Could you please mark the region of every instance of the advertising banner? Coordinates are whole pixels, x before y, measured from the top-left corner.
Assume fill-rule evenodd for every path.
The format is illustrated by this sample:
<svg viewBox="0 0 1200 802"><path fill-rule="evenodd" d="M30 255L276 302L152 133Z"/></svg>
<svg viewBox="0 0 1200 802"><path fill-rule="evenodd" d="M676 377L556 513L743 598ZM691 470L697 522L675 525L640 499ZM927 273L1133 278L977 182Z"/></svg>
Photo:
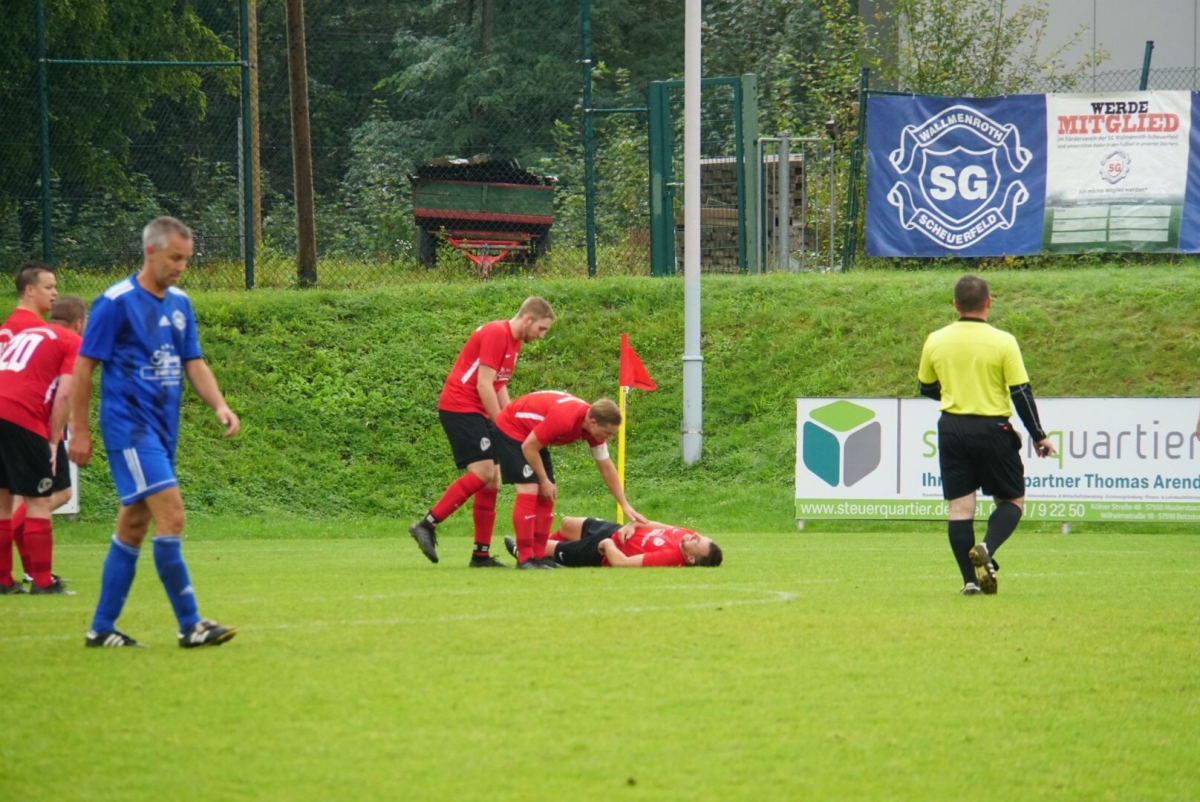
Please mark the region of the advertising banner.
<svg viewBox="0 0 1200 802"><path fill-rule="evenodd" d="M1197 252L1200 248L1200 171L1190 169L1200 158L1200 142L1192 142L1200 107L1195 92L1134 92L1118 94L1060 94L1012 96L1003 98L871 97L868 102L866 235L868 253L885 256L986 256L1089 252Z"/></svg>
<svg viewBox="0 0 1200 802"><path fill-rule="evenodd" d="M1059 454L1040 459L1022 430L1026 488L1025 519L1047 521L1181 522L1200 521L1200 440L1194 436L1200 399L1186 398L1038 398L1039 413ZM797 398L796 520L941 520L947 518L947 504L942 498L937 439L938 403L924 398L886 399ZM990 498L979 496L977 515L987 515L992 506Z"/></svg>

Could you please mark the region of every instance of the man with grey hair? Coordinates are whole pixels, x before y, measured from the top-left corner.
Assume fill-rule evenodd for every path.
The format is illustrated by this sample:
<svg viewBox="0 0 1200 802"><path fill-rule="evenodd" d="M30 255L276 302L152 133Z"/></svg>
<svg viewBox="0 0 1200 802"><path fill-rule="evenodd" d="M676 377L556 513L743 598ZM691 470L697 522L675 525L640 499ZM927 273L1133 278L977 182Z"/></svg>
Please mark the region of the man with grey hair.
<svg viewBox="0 0 1200 802"><path fill-rule="evenodd" d="M241 427L237 416L229 407L201 353L194 314L188 296L175 286L193 253L192 231L177 219L160 216L143 229L144 262L140 272L110 287L93 304L74 372L75 391L70 406L70 458L83 468L93 453L88 412L95 366L103 365L100 426L112 476L121 504L110 548L103 567L100 595L85 645L91 647L139 646L134 639L118 631L115 625L131 587L140 550L150 525L154 521L153 552L155 565L179 624L178 645L187 648L218 645L235 636L237 630L200 617L196 597L180 550L185 510L175 474L175 453L184 376L203 401L213 409L226 437L235 435Z"/></svg>

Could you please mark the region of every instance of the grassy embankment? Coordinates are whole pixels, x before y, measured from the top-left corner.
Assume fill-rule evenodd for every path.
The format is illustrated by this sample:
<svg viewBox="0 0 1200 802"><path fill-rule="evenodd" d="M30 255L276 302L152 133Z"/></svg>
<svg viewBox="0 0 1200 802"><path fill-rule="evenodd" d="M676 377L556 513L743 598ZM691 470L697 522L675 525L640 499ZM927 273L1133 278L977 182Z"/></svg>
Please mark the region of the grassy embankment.
<svg viewBox="0 0 1200 802"><path fill-rule="evenodd" d="M870 271L849 274L704 277L703 288L704 459L692 468L681 463L679 445L684 311L681 280L622 277L581 280L502 279L486 283L419 283L381 290L194 292L206 354L244 423L243 435L223 442L206 408L189 393L178 467L192 515L278 518L281 537L291 531L289 519L364 518L352 531L397 531L428 507L454 472L434 408L440 384L467 332L483 321L509 315L527 294L542 294L554 304L561 318L546 340L524 349L509 394L561 388L587 398L616 395L619 335L627 331L660 390L630 394L627 483L631 500L647 515L728 531L785 531L791 527L795 428L793 399L798 396L912 396L920 345L927 332L954 319L948 298L957 273L935 270L919 273ZM1175 266L991 272L994 323L1019 337L1037 395L1192 395L1200 345L1194 321L1200 304L1197 266ZM582 446L556 450L562 512L610 516L614 509ZM108 521L114 504L102 464L84 472L84 521ZM444 535L466 534L470 516L459 515L444 527Z"/></svg>

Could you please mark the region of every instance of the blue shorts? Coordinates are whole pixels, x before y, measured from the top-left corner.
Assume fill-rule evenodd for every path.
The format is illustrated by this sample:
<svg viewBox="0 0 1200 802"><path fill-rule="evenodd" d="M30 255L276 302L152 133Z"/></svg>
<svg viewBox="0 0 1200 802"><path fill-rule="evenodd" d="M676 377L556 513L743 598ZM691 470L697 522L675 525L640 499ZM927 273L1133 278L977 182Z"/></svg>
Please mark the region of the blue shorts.
<svg viewBox="0 0 1200 802"><path fill-rule="evenodd" d="M143 443L137 447L107 452L111 476L122 505L128 505L153 494L178 484L175 474L173 457L159 444Z"/></svg>

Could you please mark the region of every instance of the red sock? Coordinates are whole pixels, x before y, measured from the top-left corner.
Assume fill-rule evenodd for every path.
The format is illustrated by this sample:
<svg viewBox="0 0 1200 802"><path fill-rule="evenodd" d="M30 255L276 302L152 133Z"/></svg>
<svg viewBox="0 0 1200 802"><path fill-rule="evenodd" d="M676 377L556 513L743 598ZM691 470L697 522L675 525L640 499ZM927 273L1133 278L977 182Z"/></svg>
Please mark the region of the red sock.
<svg viewBox="0 0 1200 802"><path fill-rule="evenodd" d="M431 510L431 514L439 522L443 521L456 511L466 500L486 486L486 482L475 474L468 472L449 485L443 495Z"/></svg>
<svg viewBox="0 0 1200 802"><path fill-rule="evenodd" d="M24 538L24 526L26 519L26 504L23 502L14 508L11 521L12 529L12 536L16 546L22 565L26 572L29 572L30 561L28 552Z"/></svg>
<svg viewBox="0 0 1200 802"><path fill-rule="evenodd" d="M474 525L474 557L487 556L493 535L496 514L495 505L497 489L489 487L485 487L474 494L473 499L472 513Z"/></svg>
<svg viewBox="0 0 1200 802"><path fill-rule="evenodd" d="M27 567L35 585L44 588L49 586L53 581L51 576L52 554L52 527L50 519L34 518L27 518L24 526L26 546L29 552L30 561Z"/></svg>
<svg viewBox="0 0 1200 802"><path fill-rule="evenodd" d="M535 525L537 498L537 494L518 493L514 502L512 516L514 532L518 553L518 562L524 562L535 557Z"/></svg>
<svg viewBox="0 0 1200 802"><path fill-rule="evenodd" d="M0 520L0 583L7 587L13 585L12 566L13 535L10 519Z"/></svg>
<svg viewBox="0 0 1200 802"><path fill-rule="evenodd" d="M535 536L534 553L540 558L545 556L546 545L549 539L553 516L554 501L544 501L539 495L537 499L535 518Z"/></svg>

